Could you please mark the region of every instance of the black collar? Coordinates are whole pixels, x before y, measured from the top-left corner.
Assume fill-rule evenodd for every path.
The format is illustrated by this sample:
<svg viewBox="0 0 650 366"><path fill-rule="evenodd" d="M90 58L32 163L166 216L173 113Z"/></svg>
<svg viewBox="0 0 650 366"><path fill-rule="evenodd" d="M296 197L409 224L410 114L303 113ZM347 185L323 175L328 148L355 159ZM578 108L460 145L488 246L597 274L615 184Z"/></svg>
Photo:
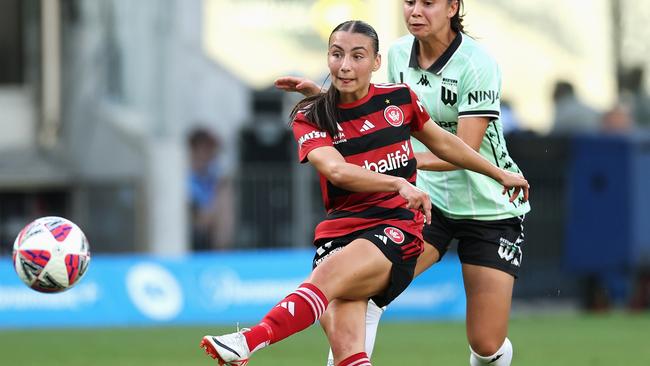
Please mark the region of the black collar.
<svg viewBox="0 0 650 366"><path fill-rule="evenodd" d="M435 74L439 74L459 47L462 41L462 37L461 32L458 32L456 36L447 49L443 53L427 70L428 71ZM419 43L417 39L414 39L412 47L410 56L409 67L414 68L420 68L418 61L419 47Z"/></svg>

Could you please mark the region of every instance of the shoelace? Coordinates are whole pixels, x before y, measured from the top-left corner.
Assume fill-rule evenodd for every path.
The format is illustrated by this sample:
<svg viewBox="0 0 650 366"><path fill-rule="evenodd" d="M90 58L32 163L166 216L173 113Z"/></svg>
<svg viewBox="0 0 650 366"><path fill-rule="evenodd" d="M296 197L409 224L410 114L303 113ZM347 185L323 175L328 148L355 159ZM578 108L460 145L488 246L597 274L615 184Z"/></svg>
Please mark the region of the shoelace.
<svg viewBox="0 0 650 366"><path fill-rule="evenodd" d="M250 328L245 327L240 329L239 322L236 323L237 332L241 332L241 333L245 332L250 331Z"/></svg>

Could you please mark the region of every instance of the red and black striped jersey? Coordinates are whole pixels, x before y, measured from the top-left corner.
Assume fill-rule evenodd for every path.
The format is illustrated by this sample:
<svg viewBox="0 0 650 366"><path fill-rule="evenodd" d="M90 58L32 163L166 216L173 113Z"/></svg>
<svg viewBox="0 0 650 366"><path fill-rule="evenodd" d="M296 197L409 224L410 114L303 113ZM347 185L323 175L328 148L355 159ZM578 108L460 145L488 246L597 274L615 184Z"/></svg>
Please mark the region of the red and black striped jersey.
<svg viewBox="0 0 650 366"><path fill-rule="evenodd" d="M298 113L293 123L293 131L298 144L299 159L302 163L306 162L308 153L319 147L332 146L340 152L347 162L377 172L389 175L403 177L415 186L416 180L416 162L410 140L411 132L421 130L430 117L414 93L404 84L371 84L367 96L355 102L339 105L338 135L333 137L310 122L303 113ZM326 218L315 229L315 240L326 238L337 238L356 231L382 224L392 225L420 238L424 219L422 212L406 208L407 201L396 192L377 192L373 193L353 192L335 186L320 174L321 191L327 214Z"/></svg>

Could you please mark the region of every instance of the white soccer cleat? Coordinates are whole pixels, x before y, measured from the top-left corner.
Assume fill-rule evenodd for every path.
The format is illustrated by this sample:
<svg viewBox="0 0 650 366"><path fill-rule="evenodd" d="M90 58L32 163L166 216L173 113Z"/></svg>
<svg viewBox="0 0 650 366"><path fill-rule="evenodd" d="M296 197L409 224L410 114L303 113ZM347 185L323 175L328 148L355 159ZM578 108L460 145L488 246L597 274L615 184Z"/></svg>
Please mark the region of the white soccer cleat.
<svg viewBox="0 0 650 366"><path fill-rule="evenodd" d="M248 364L248 359L250 355L250 351L248 347L246 339L242 332L232 333L220 336L212 336L208 335L204 336L199 346L204 349L206 353L214 359L218 360L220 366L244 366Z"/></svg>

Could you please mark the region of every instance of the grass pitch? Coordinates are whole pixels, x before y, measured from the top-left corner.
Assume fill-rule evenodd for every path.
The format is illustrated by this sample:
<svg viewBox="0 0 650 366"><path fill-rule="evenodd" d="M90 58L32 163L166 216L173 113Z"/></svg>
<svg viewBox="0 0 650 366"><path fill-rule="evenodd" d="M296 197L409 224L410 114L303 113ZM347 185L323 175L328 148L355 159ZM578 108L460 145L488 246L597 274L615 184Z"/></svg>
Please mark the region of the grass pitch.
<svg viewBox="0 0 650 366"><path fill-rule="evenodd" d="M0 331L0 366L197 366L216 365L215 361L204 355L198 345L203 335L230 332L234 328L196 327L167 328L22 330ZM650 313L634 315L622 314L591 316L548 316L516 318L511 321L510 335L515 351L513 365L532 366L592 366L607 365L650 366ZM466 345L464 323L458 322L395 323L385 322L381 324L373 361L373 365L410 365L415 366L448 365L468 365L468 349ZM302 333L255 354L250 365L281 366L324 366L327 348L326 340L320 328L315 326Z"/></svg>

